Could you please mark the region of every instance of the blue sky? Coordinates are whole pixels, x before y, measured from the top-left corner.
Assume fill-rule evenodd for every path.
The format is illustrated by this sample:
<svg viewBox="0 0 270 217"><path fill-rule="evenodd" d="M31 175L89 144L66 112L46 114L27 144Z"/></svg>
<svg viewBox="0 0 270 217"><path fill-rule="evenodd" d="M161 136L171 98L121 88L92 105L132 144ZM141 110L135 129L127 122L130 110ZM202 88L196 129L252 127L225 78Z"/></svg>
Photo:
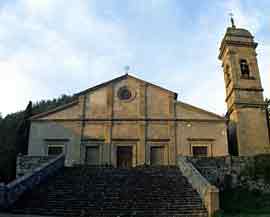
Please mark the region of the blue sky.
<svg viewBox="0 0 270 217"><path fill-rule="evenodd" d="M259 44L257 51L263 86L265 90L264 95L270 97L270 81L269 77L270 69L270 21L269 17L270 1L210 0L206 1L188 0L51 0L0 0L0 100L0 112L4 115L24 109L29 100L35 101L57 97L63 94L72 94L99 83L123 74L125 65L129 65L133 75L179 93L179 99L186 102L223 115L226 111L224 85L221 64L217 58L221 40L229 23L228 13L233 12L237 26L250 30Z"/></svg>

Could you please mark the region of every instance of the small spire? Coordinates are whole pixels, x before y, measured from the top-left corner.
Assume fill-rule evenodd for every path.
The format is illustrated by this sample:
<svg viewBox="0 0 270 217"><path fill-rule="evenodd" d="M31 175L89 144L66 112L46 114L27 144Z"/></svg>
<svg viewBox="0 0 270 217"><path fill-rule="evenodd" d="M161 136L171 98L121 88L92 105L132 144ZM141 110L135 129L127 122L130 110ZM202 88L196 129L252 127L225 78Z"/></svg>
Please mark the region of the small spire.
<svg viewBox="0 0 270 217"><path fill-rule="evenodd" d="M130 69L130 66L126 65L124 68L126 74L128 74Z"/></svg>
<svg viewBox="0 0 270 217"><path fill-rule="evenodd" d="M234 14L233 13L229 13L231 23L232 27L232 28L236 28L234 20L234 16L233 18Z"/></svg>

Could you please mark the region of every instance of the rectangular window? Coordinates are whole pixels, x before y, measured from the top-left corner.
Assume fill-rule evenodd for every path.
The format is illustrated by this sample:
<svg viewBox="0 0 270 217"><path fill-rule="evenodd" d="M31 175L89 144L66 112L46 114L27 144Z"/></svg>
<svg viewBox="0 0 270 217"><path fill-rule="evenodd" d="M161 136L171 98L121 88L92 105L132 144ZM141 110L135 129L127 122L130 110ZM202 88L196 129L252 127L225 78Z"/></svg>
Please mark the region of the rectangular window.
<svg viewBox="0 0 270 217"><path fill-rule="evenodd" d="M48 145L48 155L52 155L51 156L55 155L59 155L63 153L64 151L64 145Z"/></svg>
<svg viewBox="0 0 270 217"><path fill-rule="evenodd" d="M207 157L208 155L208 147L206 146L192 146L192 152L194 157Z"/></svg>

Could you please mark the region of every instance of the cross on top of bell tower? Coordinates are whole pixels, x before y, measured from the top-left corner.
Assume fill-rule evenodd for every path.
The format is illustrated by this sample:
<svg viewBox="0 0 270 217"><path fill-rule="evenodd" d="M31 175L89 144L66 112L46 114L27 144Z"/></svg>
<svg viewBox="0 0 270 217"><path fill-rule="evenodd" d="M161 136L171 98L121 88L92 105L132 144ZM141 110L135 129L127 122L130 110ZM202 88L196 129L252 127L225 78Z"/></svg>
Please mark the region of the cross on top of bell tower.
<svg viewBox="0 0 270 217"><path fill-rule="evenodd" d="M236 28L234 20L234 14L233 13L229 13L231 23L232 27L232 28Z"/></svg>

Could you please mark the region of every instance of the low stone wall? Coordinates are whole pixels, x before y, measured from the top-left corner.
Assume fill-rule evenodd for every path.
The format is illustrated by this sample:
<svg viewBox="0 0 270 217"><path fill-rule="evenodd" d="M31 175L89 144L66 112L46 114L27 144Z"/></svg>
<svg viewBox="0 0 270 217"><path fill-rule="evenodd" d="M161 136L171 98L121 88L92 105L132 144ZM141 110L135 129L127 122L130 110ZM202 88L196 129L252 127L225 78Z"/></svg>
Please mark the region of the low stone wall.
<svg viewBox="0 0 270 217"><path fill-rule="evenodd" d="M65 167L64 166L65 159L64 155L59 155L59 156L54 159L53 159L39 167L35 169L34 169L32 173L29 173L21 177L6 185L2 184L0 186L0 207L2 208L6 208L13 204L24 192L30 189L39 184L57 171L61 168Z"/></svg>
<svg viewBox="0 0 270 217"><path fill-rule="evenodd" d="M241 157L228 156L224 157L200 158L187 157L188 161L192 163L198 170L211 184L217 186L221 191L225 188L247 188L251 190L258 190L266 193L270 193L270 185L266 183L263 176L259 173L258 169L258 165L263 164L270 161L270 155L260 155L262 156L245 157L241 156Z"/></svg>
<svg viewBox="0 0 270 217"><path fill-rule="evenodd" d="M16 169L16 178L23 176L29 173L31 173L37 168L55 158L55 156L33 156L23 155L19 154L17 158Z"/></svg>
<svg viewBox="0 0 270 217"><path fill-rule="evenodd" d="M213 216L215 212L219 210L219 190L213 185L205 178L201 175L199 171L194 167L192 163L188 161L186 157L177 157L177 164L180 169L182 173L188 180L194 189L199 193L202 200L208 212L209 216Z"/></svg>

